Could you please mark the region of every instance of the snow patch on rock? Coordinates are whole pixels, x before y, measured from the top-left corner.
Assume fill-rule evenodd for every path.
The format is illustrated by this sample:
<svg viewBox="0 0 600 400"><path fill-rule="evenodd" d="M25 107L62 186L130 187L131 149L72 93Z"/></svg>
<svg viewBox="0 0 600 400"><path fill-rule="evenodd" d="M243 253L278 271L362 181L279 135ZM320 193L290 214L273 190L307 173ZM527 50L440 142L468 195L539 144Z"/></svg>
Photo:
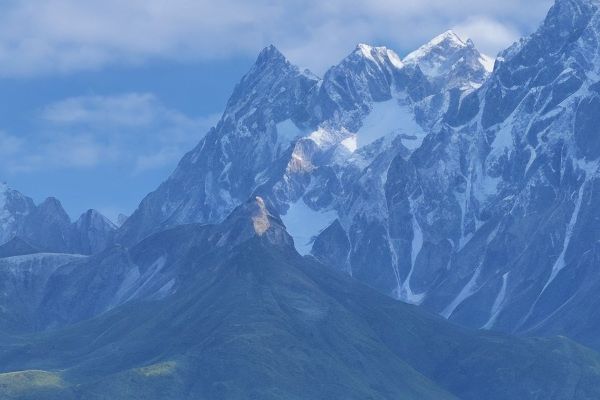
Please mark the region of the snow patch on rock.
<svg viewBox="0 0 600 400"><path fill-rule="evenodd" d="M493 328L500 313L506 297L507 286L508 282L509 272L508 272L503 275L502 280L502 285L492 307L489 320L484 325L482 328L488 330Z"/></svg>
<svg viewBox="0 0 600 400"><path fill-rule="evenodd" d="M357 138L357 148L365 147L386 136L402 136L402 143L408 148L413 150L419 147L426 135L421 126L415 121L414 114L408 105L402 105L396 98L390 100L373 104L371 111L363 121L362 126L356 134Z"/></svg>
<svg viewBox="0 0 600 400"><path fill-rule="evenodd" d="M461 291L451 303L442 311L441 315L446 319L450 318L457 308L467 299L476 293L478 280L481 273L482 266L480 264L474 273L471 278Z"/></svg>
<svg viewBox="0 0 600 400"><path fill-rule="evenodd" d="M290 145L294 140L303 135L303 133L296 125L291 119L287 119L277 124L276 123L277 139L279 144L284 148Z"/></svg>
<svg viewBox="0 0 600 400"><path fill-rule="evenodd" d="M337 212L333 210L314 210L305 203L304 200L301 199L296 202L291 204L286 214L281 216L281 218L289 234L293 237L295 246L298 252L304 256L310 253L315 238L325 229L338 218Z"/></svg>

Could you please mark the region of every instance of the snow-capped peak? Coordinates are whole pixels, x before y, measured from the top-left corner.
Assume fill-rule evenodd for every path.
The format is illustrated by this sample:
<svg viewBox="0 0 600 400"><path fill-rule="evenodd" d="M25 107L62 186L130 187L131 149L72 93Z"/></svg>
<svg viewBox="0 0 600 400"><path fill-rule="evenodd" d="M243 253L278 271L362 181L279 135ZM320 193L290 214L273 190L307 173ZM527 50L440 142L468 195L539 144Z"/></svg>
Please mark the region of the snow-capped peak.
<svg viewBox="0 0 600 400"><path fill-rule="evenodd" d="M388 47L381 46L377 47L362 43L359 43L356 47L355 52L377 64L384 64L387 62L391 63L394 67L399 68L404 67L404 64L396 52L387 48Z"/></svg>
<svg viewBox="0 0 600 400"><path fill-rule="evenodd" d="M485 54L481 53L481 55L479 61L484 68L489 73L493 72L495 63L495 58L489 56Z"/></svg>
<svg viewBox="0 0 600 400"><path fill-rule="evenodd" d="M257 58L257 64L260 64L262 62L274 60L283 61L287 61L286 57L272 44L262 49Z"/></svg>
<svg viewBox="0 0 600 400"><path fill-rule="evenodd" d="M294 65L274 46L270 45L260 52L255 63L238 84L228 102L223 120L235 121L236 124L241 123L250 126L261 123L263 130L266 119L257 117L260 114L269 113L286 103L294 100L295 95L301 96L314 85L318 82L318 78L306 71L302 71Z"/></svg>
<svg viewBox="0 0 600 400"><path fill-rule="evenodd" d="M468 46L466 42L456 33L452 30L448 30L431 40L429 44L433 46L441 44L445 42L451 43L457 46L464 47Z"/></svg>
<svg viewBox="0 0 600 400"><path fill-rule="evenodd" d="M446 52L464 48L469 45L461 39L454 31L450 30L437 36L429 42L411 53L405 57L404 62L408 64L414 63L418 63L422 60L430 56L434 51L439 52L442 50Z"/></svg>
<svg viewBox="0 0 600 400"><path fill-rule="evenodd" d="M404 64L409 65L417 65L428 78L435 83L443 84L447 87L472 88L477 88L485 81L493 69L494 61L491 57L483 54L477 50L473 42L469 39L465 41L453 31L449 30L439 35L404 58Z"/></svg>
<svg viewBox="0 0 600 400"><path fill-rule="evenodd" d="M286 57L273 45L269 45L260 51L254 64L250 70L243 79L244 80L250 78L250 79L267 74L272 76L274 72L284 70L295 69L296 67L292 65Z"/></svg>
<svg viewBox="0 0 600 400"><path fill-rule="evenodd" d="M395 67L399 69L404 67L404 64L398 55L392 50L382 46L378 47L372 46L362 43L357 45L355 52L377 64L385 64L387 60Z"/></svg>

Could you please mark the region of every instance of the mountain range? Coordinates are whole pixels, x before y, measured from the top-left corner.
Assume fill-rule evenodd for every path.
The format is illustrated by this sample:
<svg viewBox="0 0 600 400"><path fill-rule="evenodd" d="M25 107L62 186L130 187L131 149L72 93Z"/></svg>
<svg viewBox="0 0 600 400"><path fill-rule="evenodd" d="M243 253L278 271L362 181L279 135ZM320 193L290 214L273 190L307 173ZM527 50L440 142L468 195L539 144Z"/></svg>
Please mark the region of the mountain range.
<svg viewBox="0 0 600 400"><path fill-rule="evenodd" d="M32 199L9 187L4 182L0 186L0 244L2 248L18 246L18 242L25 242L30 249L43 252L90 254L98 252L106 248L111 242L117 227L96 210L89 210L73 223L57 198L48 198L40 204L36 205Z"/></svg>
<svg viewBox="0 0 600 400"><path fill-rule="evenodd" d="M557 0L538 30L491 59L449 30L403 58L388 48L362 44L321 77L293 65L275 46L266 47L235 89L219 122L181 161L173 173L118 227L92 209L73 223L55 198L39 204L4 185L0 187L0 332L0 392L11 398L330 398L592 399L599 397L599 304L599 194L596 190L600 153L600 4L595 0Z"/></svg>
<svg viewBox="0 0 600 400"><path fill-rule="evenodd" d="M597 1L558 0L538 30L500 54L495 61L477 51L474 45L448 31L403 59L387 48L362 45L319 78L296 67L272 46L264 50L251 70L237 86L219 123L181 162L171 177L145 199L116 235L126 246L162 229L184 223L209 223L221 221L236 205L257 194L280 213L300 250L401 301L417 304L467 326L517 333L564 333L594 347L600 346L594 329L600 322L595 316L598 275L595 271L598 231L594 183L598 171L597 129L600 112L599 43L600 20Z"/></svg>

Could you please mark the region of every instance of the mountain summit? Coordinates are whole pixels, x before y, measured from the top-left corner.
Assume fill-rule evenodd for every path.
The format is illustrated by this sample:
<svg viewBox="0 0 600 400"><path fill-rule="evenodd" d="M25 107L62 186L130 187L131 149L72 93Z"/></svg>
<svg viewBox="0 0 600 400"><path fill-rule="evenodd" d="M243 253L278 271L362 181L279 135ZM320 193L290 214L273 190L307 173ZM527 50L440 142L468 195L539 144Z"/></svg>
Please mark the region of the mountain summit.
<svg viewBox="0 0 600 400"><path fill-rule="evenodd" d="M493 69L494 60L488 56L479 52L471 40L463 41L454 31L450 30L435 38L420 48L405 57L404 63L411 65L418 65L425 75L431 79L437 84L444 84L450 87L480 87L486 80Z"/></svg>

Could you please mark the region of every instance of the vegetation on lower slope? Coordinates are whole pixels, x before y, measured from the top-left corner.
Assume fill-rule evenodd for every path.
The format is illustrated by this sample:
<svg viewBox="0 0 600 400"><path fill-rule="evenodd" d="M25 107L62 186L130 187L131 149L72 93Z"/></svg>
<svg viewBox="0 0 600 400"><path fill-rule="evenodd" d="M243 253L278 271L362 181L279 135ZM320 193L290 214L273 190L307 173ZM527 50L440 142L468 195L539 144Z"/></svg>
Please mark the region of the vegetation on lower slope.
<svg viewBox="0 0 600 400"><path fill-rule="evenodd" d="M594 399L600 397L600 356L564 338L524 339L467 330L412 306L394 301L316 262L299 256L291 247L270 243L263 237L256 237L229 251L201 249L201 242L181 260L187 267L179 272L185 281L176 294L161 300L132 302L92 319L58 330L16 338L3 338L0 349L1 371L43 370L39 378L22 380L19 388L0 386L0 397L10 399L288 399L488 399ZM164 232L156 240L169 240L169 232ZM52 386L39 386L44 381L54 382Z"/></svg>

